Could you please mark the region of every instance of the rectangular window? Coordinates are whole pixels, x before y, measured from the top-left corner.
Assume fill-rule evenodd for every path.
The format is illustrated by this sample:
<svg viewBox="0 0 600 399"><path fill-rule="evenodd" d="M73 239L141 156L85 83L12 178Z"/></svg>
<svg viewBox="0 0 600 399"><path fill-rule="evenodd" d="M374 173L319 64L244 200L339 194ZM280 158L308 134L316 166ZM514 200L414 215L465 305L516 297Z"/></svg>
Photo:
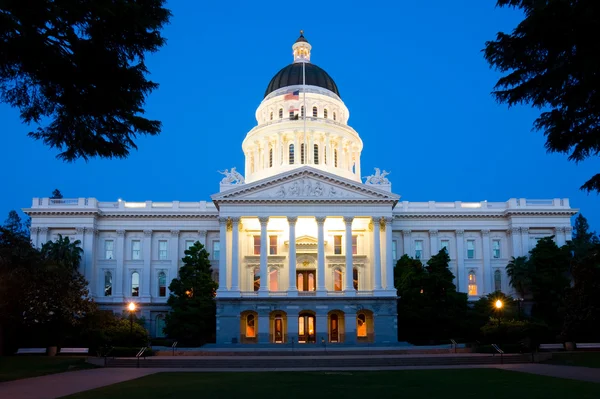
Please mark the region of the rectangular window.
<svg viewBox="0 0 600 399"><path fill-rule="evenodd" d="M441 249L446 249L447 252L449 252L449 240L441 240Z"/></svg>
<svg viewBox="0 0 600 399"><path fill-rule="evenodd" d="M105 259L109 259L110 260L114 259L114 241L112 240L105 240L104 244L105 254Z"/></svg>
<svg viewBox="0 0 600 399"><path fill-rule="evenodd" d="M253 236L253 254L256 255L260 255L261 251L261 237L257 235Z"/></svg>
<svg viewBox="0 0 600 399"><path fill-rule="evenodd" d="M213 241L212 246L212 259L215 260L220 260L220 241Z"/></svg>
<svg viewBox="0 0 600 399"><path fill-rule="evenodd" d="M194 241L192 240L186 240L185 243L185 250L189 250L194 244Z"/></svg>
<svg viewBox="0 0 600 399"><path fill-rule="evenodd" d="M159 241L159 260L167 260L168 256L167 247L167 242L166 240L163 240Z"/></svg>
<svg viewBox="0 0 600 399"><path fill-rule="evenodd" d="M470 259L474 259L475 245L475 241L473 240L467 240L467 258Z"/></svg>
<svg viewBox="0 0 600 399"><path fill-rule="evenodd" d="M334 254L339 255L343 254L342 253L342 236L340 235L334 235Z"/></svg>
<svg viewBox="0 0 600 399"><path fill-rule="evenodd" d="M393 260L397 260L397 242L398 241L394 240L392 242L392 256Z"/></svg>
<svg viewBox="0 0 600 399"><path fill-rule="evenodd" d="M500 240L493 240L493 258L498 259L500 258Z"/></svg>
<svg viewBox="0 0 600 399"><path fill-rule="evenodd" d="M269 271L269 290L274 292L279 290L278 289L278 271L276 269Z"/></svg>
<svg viewBox="0 0 600 399"><path fill-rule="evenodd" d="M272 255L277 255L277 236L273 235L271 236L269 236L269 254Z"/></svg>
<svg viewBox="0 0 600 399"><path fill-rule="evenodd" d="M420 259L422 258L423 250L423 241L421 240L416 240L415 243L415 259Z"/></svg>
<svg viewBox="0 0 600 399"><path fill-rule="evenodd" d="M139 240L133 240L132 243L132 260L140 260L141 258L141 241Z"/></svg>
<svg viewBox="0 0 600 399"><path fill-rule="evenodd" d="M353 235L352 238L352 253L353 255L357 255L358 253L358 237L357 235Z"/></svg>

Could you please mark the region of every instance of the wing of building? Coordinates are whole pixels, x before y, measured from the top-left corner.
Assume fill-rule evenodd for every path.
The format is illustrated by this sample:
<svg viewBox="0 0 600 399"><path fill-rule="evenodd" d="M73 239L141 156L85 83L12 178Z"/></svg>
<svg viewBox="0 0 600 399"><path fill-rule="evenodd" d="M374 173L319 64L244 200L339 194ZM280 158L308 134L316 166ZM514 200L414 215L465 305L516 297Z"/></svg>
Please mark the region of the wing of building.
<svg viewBox="0 0 600 399"><path fill-rule="evenodd" d="M62 199L34 198L31 208L23 210L32 217L31 238L37 247L61 234L81 240L84 252L81 270L90 283L90 293L103 308L122 313L130 300L138 301L153 336L162 336L169 282L176 277L185 249L199 240L211 254L215 278L220 283L217 295L217 343L314 343L323 340L334 343L389 343L397 341L396 294L393 278L393 265L403 253L425 261L444 247L448 250L456 285L472 299L497 291L511 292L505 269L511 257L526 255L539 238L553 235L559 246L571 239L570 217L576 212L566 199L531 200L522 198L499 202L408 202L393 193L387 171L378 169L362 183L360 158L363 144L357 132L348 125L349 113L331 76L310 61L311 46L302 35L293 45L294 62L279 71L272 79L256 112L257 126L248 132L241 146L245 155L245 178L234 169L223 171L218 193L208 202L100 202L93 198Z"/></svg>

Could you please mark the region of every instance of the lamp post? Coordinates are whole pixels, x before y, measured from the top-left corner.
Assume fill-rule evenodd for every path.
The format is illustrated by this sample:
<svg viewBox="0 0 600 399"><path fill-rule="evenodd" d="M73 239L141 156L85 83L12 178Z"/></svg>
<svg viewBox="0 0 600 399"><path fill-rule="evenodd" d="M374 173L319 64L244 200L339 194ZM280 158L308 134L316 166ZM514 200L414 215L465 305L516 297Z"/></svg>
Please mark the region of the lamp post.
<svg viewBox="0 0 600 399"><path fill-rule="evenodd" d="M500 326L501 312L502 309L504 305L502 301L499 298L495 303L495 307L497 311L498 317L498 327Z"/></svg>
<svg viewBox="0 0 600 399"><path fill-rule="evenodd" d="M133 341L133 318L136 308L136 306L134 302L130 302L128 306L128 309L130 313L130 345L132 345Z"/></svg>

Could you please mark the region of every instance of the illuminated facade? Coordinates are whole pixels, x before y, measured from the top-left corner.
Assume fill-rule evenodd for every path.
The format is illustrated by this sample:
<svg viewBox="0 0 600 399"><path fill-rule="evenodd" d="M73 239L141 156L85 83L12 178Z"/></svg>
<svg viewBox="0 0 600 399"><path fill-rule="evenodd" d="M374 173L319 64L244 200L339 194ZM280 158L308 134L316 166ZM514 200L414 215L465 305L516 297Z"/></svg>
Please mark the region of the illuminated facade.
<svg viewBox="0 0 600 399"><path fill-rule="evenodd" d="M357 132L348 125L349 113L332 78L325 71L310 62L312 46L301 36L293 46L294 62L278 72L269 84L264 98L256 112L257 126L248 132L241 146L245 155L245 177L233 169L224 171L219 191L210 202L100 202L93 198L64 199L34 198L32 207L24 210L32 217L32 240L37 247L60 234L81 240L84 251L82 272L90 282L91 295L103 308L121 312L131 300L137 301L153 336L162 336L169 282L176 276L184 250L198 240L208 248L219 289L217 293L217 344L300 343L390 344L396 342L397 326L393 265L403 253L425 261L444 247L448 250L457 287L474 299L497 290L511 292L504 269L511 257L526 254L540 237L554 235L559 246L571 238L570 217L576 212L566 199L535 200L511 199L506 202L407 202L392 192L387 173L378 169L362 183L360 157L363 144Z"/></svg>

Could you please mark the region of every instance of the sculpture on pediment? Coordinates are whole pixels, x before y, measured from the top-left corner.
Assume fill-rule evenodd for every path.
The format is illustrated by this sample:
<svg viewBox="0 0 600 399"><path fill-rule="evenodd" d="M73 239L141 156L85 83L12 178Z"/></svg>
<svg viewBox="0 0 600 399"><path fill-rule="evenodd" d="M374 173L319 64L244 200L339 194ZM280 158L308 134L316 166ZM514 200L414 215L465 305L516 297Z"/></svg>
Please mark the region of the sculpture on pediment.
<svg viewBox="0 0 600 399"><path fill-rule="evenodd" d="M295 181L291 186L289 189L289 194L292 195L298 196L301 194L301 190L299 186L298 181Z"/></svg>
<svg viewBox="0 0 600 399"><path fill-rule="evenodd" d="M314 189L314 195L317 196L322 196L324 190L322 185L321 182L317 182L317 183Z"/></svg>
<svg viewBox="0 0 600 399"><path fill-rule="evenodd" d="M242 184L246 183L244 178L240 173L236 171L236 167L232 167L230 172L227 168L223 171L219 171L217 172L225 176L221 181L221 184L228 185Z"/></svg>
<svg viewBox="0 0 600 399"><path fill-rule="evenodd" d="M281 184L275 193L275 196L281 198L285 197L286 196L285 187L286 186L282 185Z"/></svg>
<svg viewBox="0 0 600 399"><path fill-rule="evenodd" d="M306 196L310 196L313 194L312 183L310 179L307 179L304 184L304 195Z"/></svg>
<svg viewBox="0 0 600 399"><path fill-rule="evenodd" d="M383 169L383 173L379 168L374 168L375 170L375 174L370 176L362 177L366 179L365 184L378 185L385 185L390 184L389 180L385 177L391 173L384 170Z"/></svg>

